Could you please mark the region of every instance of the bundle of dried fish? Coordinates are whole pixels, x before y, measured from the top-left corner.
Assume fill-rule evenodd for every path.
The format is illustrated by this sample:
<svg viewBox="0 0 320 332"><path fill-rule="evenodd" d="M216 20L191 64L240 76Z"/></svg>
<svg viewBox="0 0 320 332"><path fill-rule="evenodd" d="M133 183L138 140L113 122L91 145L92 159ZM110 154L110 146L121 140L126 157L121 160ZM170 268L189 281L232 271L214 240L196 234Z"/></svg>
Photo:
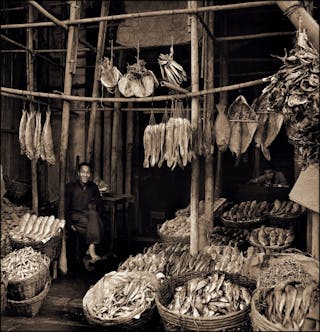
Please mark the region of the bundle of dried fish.
<svg viewBox="0 0 320 332"><path fill-rule="evenodd" d="M27 111L25 108L25 103L22 110L22 116L20 121L19 130L19 134L20 150L20 154L22 155L26 153L26 143L25 139L26 133L26 128L27 118L28 116Z"/></svg>
<svg viewBox="0 0 320 332"><path fill-rule="evenodd" d="M51 112L49 105L48 108L46 112L46 118L45 123L43 127L41 138L41 146L40 155L42 160L46 160L50 165L55 165L55 157L53 143L52 132L50 120Z"/></svg>
<svg viewBox="0 0 320 332"><path fill-rule="evenodd" d="M114 67L111 59L110 61L108 57L104 57L104 59L101 64L100 67L101 72L100 79L101 83L106 87L108 92L110 93L114 93L119 80L122 76L122 74L121 73L115 65Z"/></svg>
<svg viewBox="0 0 320 332"><path fill-rule="evenodd" d="M223 105L218 104L217 106L218 114L215 123L215 128L216 142L220 152L225 152L229 144L231 132L230 124L228 119L226 115L226 107Z"/></svg>
<svg viewBox="0 0 320 332"><path fill-rule="evenodd" d="M320 143L318 138L319 134L319 54L309 42L305 31L299 31L295 47L281 59L284 64L276 74L271 79L271 83L262 91L262 95L266 100L267 110L277 112L277 116L283 116L289 141L296 147L296 160L301 167L304 168L311 164L318 164L319 160L319 149Z"/></svg>

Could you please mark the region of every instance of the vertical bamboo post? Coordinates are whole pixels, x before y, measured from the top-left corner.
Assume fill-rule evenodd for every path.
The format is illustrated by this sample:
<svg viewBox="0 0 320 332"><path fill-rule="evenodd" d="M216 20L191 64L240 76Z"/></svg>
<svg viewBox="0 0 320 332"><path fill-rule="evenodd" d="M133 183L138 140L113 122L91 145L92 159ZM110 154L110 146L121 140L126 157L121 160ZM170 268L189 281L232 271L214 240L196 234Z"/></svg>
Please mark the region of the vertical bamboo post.
<svg viewBox="0 0 320 332"><path fill-rule="evenodd" d="M139 194L140 194L139 187L140 180L139 179L140 168L139 161L139 151L140 133L140 129L139 122L140 116L139 112L135 112L134 117L135 126L134 127L134 131L133 162L133 166L134 182L133 186L134 198L134 227L136 231L137 229L138 234L142 234L143 231L141 222L140 217L140 209L139 207L140 203L140 199Z"/></svg>
<svg viewBox="0 0 320 332"><path fill-rule="evenodd" d="M92 95L92 97L98 97L99 93L99 83L98 83L100 71L99 65L104 52L106 33L107 25L107 21L99 21L99 28L97 44L96 57L94 77ZM95 135L96 118L97 102L92 102L91 107L88 135L86 154L87 161L92 161L92 156L93 146ZM101 16L107 16L109 11L109 7L110 1L102 0L101 5ZM98 141L101 139L97 137Z"/></svg>
<svg viewBox="0 0 320 332"><path fill-rule="evenodd" d="M102 111L98 111L96 115L95 125L94 140L94 144L93 148L94 152L93 154L94 162L93 161L94 169L94 176L96 176L100 178L102 177L101 165L102 157L102 146L101 142L102 138Z"/></svg>
<svg viewBox="0 0 320 332"><path fill-rule="evenodd" d="M66 170L66 163L68 143L69 126L70 116L70 104L67 100L63 102L61 134L60 155L59 201L59 209L58 214L60 219L64 219L65 209L65 192ZM68 95L71 93L72 85L72 74L74 71L74 61L73 57L76 56L75 51L77 48L78 41L75 37L77 28L74 26L70 26L68 32L67 49L65 70L64 89L64 93ZM59 268L63 274L67 274L66 244L65 236L63 236L62 247L59 262ZM75 20L78 12L79 15L80 9L80 4L75 1L70 1L70 20Z"/></svg>
<svg viewBox="0 0 320 332"><path fill-rule="evenodd" d="M125 172L125 193L127 194L131 194L132 169L133 146L134 130L134 123L133 112L128 110L127 115L127 130L126 147L126 151ZM128 107L131 108L133 107L133 103L128 103Z"/></svg>
<svg viewBox="0 0 320 332"><path fill-rule="evenodd" d="M199 248L199 225L198 221L199 209L199 158L192 160L191 179L191 186L190 209L191 210L190 217L191 228L190 241L190 253L193 255L197 255ZM199 87L198 46L198 27L196 15L190 15L191 35L191 82L192 92L198 91ZM199 116L199 97L193 97L191 104L191 122L193 127L194 133L197 133ZM197 1L188 1L188 6L193 9L196 9L198 5Z"/></svg>
<svg viewBox="0 0 320 332"><path fill-rule="evenodd" d="M111 136L112 112L110 111L107 111L103 112L104 119L103 128L103 140L104 138L103 147L103 178L107 185L109 189L111 185L111 168L110 170L111 164Z"/></svg>
<svg viewBox="0 0 320 332"><path fill-rule="evenodd" d="M228 46L227 42L221 42L221 50L219 60L219 64L220 80L219 85L221 86L228 83ZM220 197L222 189L222 173L223 153L218 150L217 155L217 160L215 178L215 199L218 199ZM227 106L228 102L228 92L225 91L220 93L219 102L221 104ZM223 25L224 34L228 33L227 32L227 21L228 20L224 19Z"/></svg>
<svg viewBox="0 0 320 332"><path fill-rule="evenodd" d="M213 153L210 153L205 156L205 218L199 220L199 251L208 244L208 235L212 232L213 218L214 190L213 163ZM206 60L205 63L206 68L204 78L205 84L204 88L209 89L214 87L214 48L213 41L209 39L207 33L205 39L205 56ZM212 130L213 126L212 121L212 115L214 107L214 95L209 93L206 97L206 107L204 115L205 119L205 130L204 135L206 136L205 141L209 143L212 142L212 138L213 134ZM213 12L209 12L207 18L207 25L213 30L214 25L213 18Z"/></svg>
<svg viewBox="0 0 320 332"><path fill-rule="evenodd" d="M31 160L31 167L32 189L32 209L35 214L38 214L38 183L37 164L37 160ZM27 89L31 91L35 91L34 70L34 60L32 52L27 52ZM32 28L27 28L27 47L31 50L33 50L33 32ZM28 7L28 23L32 23L34 19L33 7L30 4ZM30 111L33 111L34 106L33 103L30 103Z"/></svg>
<svg viewBox="0 0 320 332"><path fill-rule="evenodd" d="M114 103L113 122L112 127L112 131L111 164L111 190L116 193L117 187L117 170L118 156L118 152L119 142L118 144L119 136L119 119L120 107L121 103L118 102ZM117 87L116 89L115 96L116 98L120 96L120 93Z"/></svg>
<svg viewBox="0 0 320 332"><path fill-rule="evenodd" d="M123 145L122 128L123 118L123 114L120 110L119 115L119 119L118 138L118 146L117 155L118 153L117 160L117 193L123 193L123 167L123 160L122 156L123 152Z"/></svg>

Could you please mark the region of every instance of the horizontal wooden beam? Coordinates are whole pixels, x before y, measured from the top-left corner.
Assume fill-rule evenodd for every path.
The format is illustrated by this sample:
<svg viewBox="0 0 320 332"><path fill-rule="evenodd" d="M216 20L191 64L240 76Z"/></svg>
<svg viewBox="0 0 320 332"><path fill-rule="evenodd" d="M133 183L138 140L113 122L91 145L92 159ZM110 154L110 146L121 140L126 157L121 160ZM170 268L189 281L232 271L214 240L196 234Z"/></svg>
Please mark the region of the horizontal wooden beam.
<svg viewBox="0 0 320 332"><path fill-rule="evenodd" d="M266 6L274 5L277 1L256 1L254 2L249 2L236 4L220 5L209 6L203 7L199 7L195 9L188 8L169 10L152 11L148 12L134 13L114 15L99 17L85 18L73 20L66 20L61 22L67 25L81 24L85 24L103 21L112 21L128 19L148 17L164 16L169 15L169 16L181 14L194 14L200 12L221 11L230 10L234 10L250 8ZM11 24L1 25L0 29L15 29L33 27L47 27L54 26L54 22L36 22L38 23L15 24Z"/></svg>
<svg viewBox="0 0 320 332"><path fill-rule="evenodd" d="M251 34L234 36L230 36L216 37L216 41L220 42L227 41L235 41L253 39L257 39L266 38L283 36L294 35L295 33L295 31L291 32L271 32L263 33Z"/></svg>
<svg viewBox="0 0 320 332"><path fill-rule="evenodd" d="M109 97L105 98L95 97L76 96L60 94L48 93L17 89L5 87L0 87L0 92L7 92L13 94L32 96L46 98L56 99L69 101L98 102L150 102L163 101L175 99L181 99L195 97L209 94L242 89L244 88L268 83L271 79L268 77L247 82L234 84L232 85L217 88L213 88L184 94L180 94L161 96L157 96L138 98L129 98L121 97L115 98Z"/></svg>

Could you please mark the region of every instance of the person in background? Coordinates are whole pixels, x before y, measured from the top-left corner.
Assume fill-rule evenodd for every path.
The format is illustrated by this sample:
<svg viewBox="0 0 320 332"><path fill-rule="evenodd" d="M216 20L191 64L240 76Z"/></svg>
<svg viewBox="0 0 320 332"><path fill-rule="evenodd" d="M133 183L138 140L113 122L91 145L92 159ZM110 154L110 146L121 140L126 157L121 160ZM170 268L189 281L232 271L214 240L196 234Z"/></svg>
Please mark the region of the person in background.
<svg viewBox="0 0 320 332"><path fill-rule="evenodd" d="M105 257L99 256L97 250L102 250L105 236L105 224L104 207L98 187L95 183L91 181L92 169L90 163L84 162L79 164L78 171L78 178L75 182L71 182L66 185L65 215L66 217L67 227L78 233L81 239L86 243L87 247L86 255L89 256L89 260L83 260L86 267L86 263L93 263Z"/></svg>
<svg viewBox="0 0 320 332"><path fill-rule="evenodd" d="M288 184L286 179L284 175L281 171L277 171L272 165L268 165L263 168L264 174L256 178L254 178L248 181L248 183L257 184L268 185L266 186L276 185L287 186Z"/></svg>

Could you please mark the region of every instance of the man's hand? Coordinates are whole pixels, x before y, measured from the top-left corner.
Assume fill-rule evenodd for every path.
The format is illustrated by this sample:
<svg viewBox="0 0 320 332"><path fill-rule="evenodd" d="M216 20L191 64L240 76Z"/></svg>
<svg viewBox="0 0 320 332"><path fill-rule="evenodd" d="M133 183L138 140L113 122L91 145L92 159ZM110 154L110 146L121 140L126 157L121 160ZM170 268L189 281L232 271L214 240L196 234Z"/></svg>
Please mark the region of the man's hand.
<svg viewBox="0 0 320 332"><path fill-rule="evenodd" d="M77 231L74 225L71 225L71 229L75 232L77 232Z"/></svg>

